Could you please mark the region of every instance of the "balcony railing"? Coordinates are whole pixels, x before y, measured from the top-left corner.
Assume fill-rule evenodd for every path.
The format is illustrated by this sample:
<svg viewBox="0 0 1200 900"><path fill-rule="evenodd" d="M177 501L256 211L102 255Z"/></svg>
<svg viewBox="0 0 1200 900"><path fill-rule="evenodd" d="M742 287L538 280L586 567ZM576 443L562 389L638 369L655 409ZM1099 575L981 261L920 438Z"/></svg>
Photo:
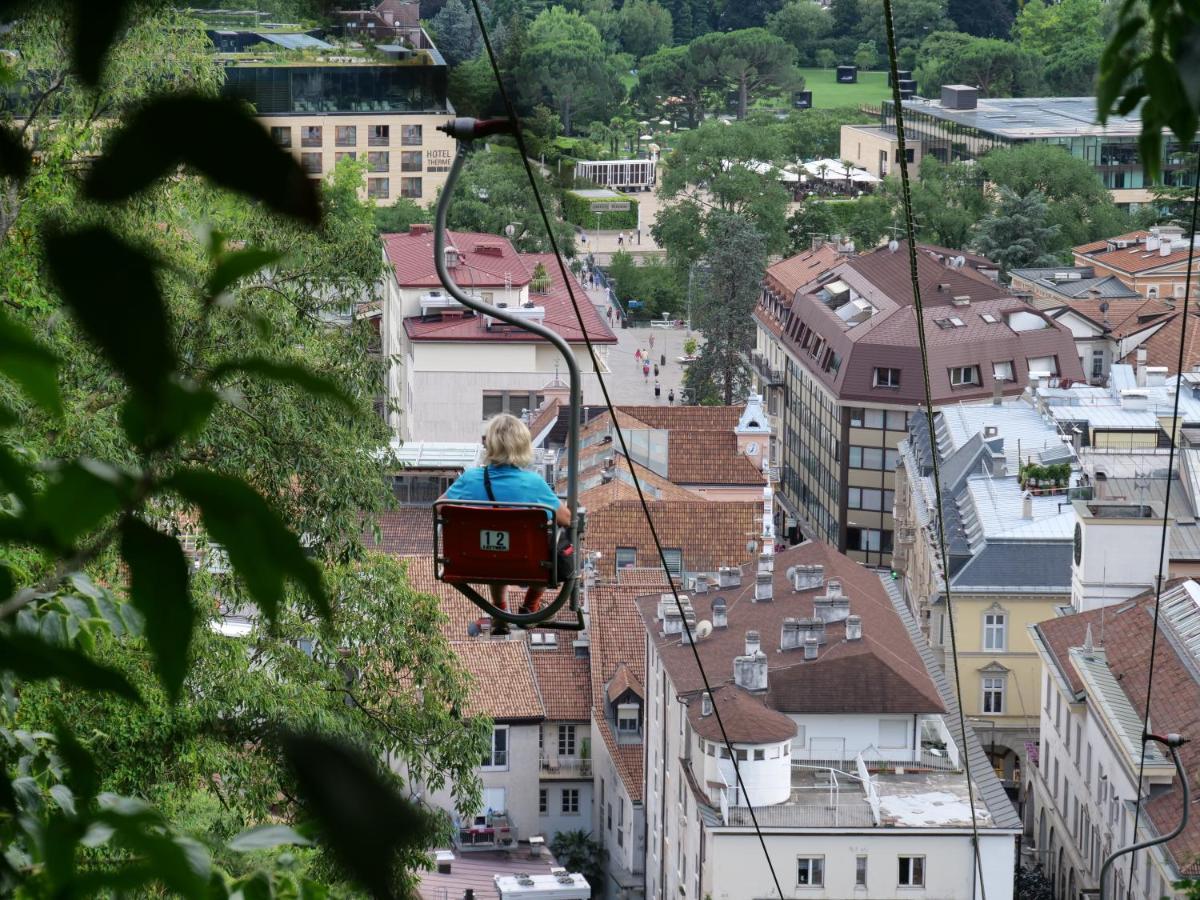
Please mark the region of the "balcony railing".
<svg viewBox="0 0 1200 900"><path fill-rule="evenodd" d="M751 368L769 385L781 385L785 382L783 370L773 366L761 351L755 350L750 353Z"/></svg>
<svg viewBox="0 0 1200 900"><path fill-rule="evenodd" d="M541 778L552 778L573 779L590 778L592 774L592 760L575 757L541 757L540 762Z"/></svg>

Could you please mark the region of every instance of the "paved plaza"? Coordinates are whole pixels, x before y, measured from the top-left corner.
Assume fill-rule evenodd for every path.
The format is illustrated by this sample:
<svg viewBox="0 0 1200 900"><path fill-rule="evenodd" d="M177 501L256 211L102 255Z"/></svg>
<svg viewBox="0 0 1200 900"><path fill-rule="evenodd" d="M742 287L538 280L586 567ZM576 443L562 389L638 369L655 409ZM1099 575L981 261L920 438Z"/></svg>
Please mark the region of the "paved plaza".
<svg viewBox="0 0 1200 900"><path fill-rule="evenodd" d="M677 359L683 355L682 347L687 334L685 328L633 328L623 329L616 327L618 345L609 349L608 362L611 373L604 377L614 404L667 404L669 391L674 390L677 405L685 368ZM656 399L654 391L655 378L652 366L649 378L643 377L642 364L634 356L639 349L650 352L652 363L659 363L660 396ZM667 361L665 366L660 362L664 353Z"/></svg>

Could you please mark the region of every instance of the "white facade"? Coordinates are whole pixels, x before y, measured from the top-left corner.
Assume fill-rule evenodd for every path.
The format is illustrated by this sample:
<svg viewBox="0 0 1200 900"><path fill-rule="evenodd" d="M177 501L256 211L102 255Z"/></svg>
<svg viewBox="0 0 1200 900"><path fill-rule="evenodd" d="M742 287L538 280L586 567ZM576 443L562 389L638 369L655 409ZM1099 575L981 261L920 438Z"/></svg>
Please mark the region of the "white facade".
<svg viewBox="0 0 1200 900"><path fill-rule="evenodd" d="M1082 612L1121 602L1143 592L1155 583L1156 573L1166 576L1169 558L1162 553L1162 569L1158 570L1160 541L1162 534L1162 509L1155 504L1094 501L1074 501L1076 516L1075 557L1072 569L1072 604L1076 611ZM1168 518L1168 527L1174 524L1173 518Z"/></svg>
<svg viewBox="0 0 1200 900"><path fill-rule="evenodd" d="M596 801L594 805L591 826L592 836L607 850L607 869L609 881L605 895L613 900L622 900L644 896L644 884L646 851L645 838L645 805L631 797L620 775L597 726L593 723L594 771L593 785Z"/></svg>

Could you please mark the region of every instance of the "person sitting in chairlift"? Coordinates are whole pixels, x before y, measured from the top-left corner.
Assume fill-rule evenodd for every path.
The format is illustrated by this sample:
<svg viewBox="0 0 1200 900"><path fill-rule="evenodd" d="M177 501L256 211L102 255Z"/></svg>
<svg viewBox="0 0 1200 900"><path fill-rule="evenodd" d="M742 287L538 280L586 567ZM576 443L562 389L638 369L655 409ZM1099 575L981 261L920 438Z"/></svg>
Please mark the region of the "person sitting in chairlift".
<svg viewBox="0 0 1200 900"><path fill-rule="evenodd" d="M451 500L529 503L547 506L555 510L553 514L556 524L565 529L571 525L571 512L542 477L526 468L533 463L532 439L528 427L512 414L502 413L491 418L482 439L484 450L483 466L467 469L446 491L445 498ZM544 587L529 586L519 612L523 614L536 612L540 608ZM505 599L507 585L490 585L492 601L497 608L507 610ZM559 568L564 568L563 554L570 555L573 548L563 540L565 533L560 531L558 544ZM492 633L505 633L508 627L498 622Z"/></svg>

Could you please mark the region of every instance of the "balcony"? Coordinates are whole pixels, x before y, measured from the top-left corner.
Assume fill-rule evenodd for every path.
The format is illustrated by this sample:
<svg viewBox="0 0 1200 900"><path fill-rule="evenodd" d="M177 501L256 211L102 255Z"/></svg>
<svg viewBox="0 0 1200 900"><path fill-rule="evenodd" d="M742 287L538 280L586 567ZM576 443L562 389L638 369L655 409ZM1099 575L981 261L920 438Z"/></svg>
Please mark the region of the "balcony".
<svg viewBox="0 0 1200 900"><path fill-rule="evenodd" d="M540 779L545 780L559 779L564 780L579 780L591 778L592 774L592 762L590 758L570 757L564 756L562 757L541 757L540 762Z"/></svg>
<svg viewBox="0 0 1200 900"><path fill-rule="evenodd" d="M755 350L750 353L750 361L751 367L760 378L769 386L782 386L784 382L784 371L773 366L761 351Z"/></svg>

